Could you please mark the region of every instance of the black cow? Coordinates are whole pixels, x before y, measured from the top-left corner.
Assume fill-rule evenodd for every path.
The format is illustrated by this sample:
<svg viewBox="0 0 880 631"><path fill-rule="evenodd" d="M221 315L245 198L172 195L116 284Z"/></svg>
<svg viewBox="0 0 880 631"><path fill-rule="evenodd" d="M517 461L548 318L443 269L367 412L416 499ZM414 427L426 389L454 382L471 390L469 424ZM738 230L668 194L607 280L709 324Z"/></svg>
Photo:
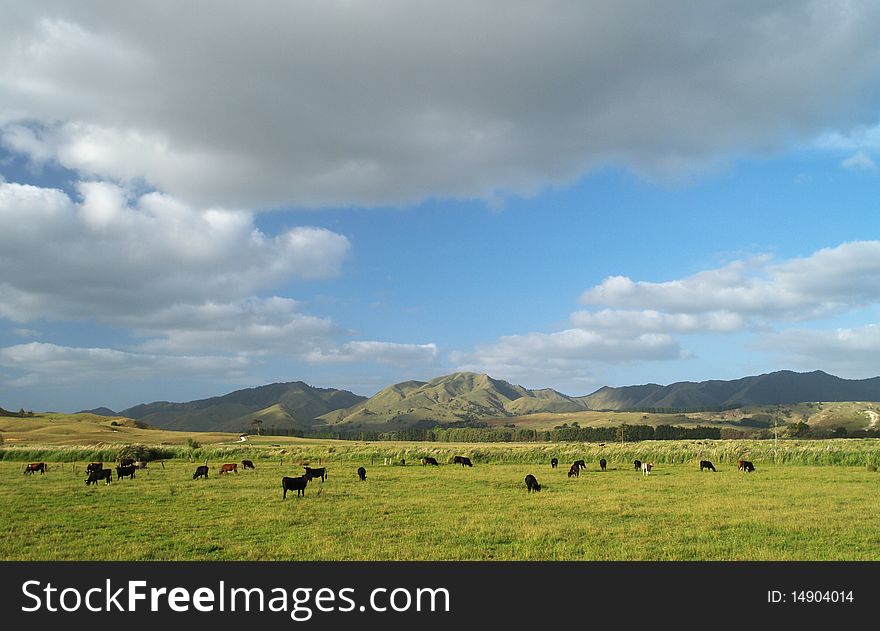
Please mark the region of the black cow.
<svg viewBox="0 0 880 631"><path fill-rule="evenodd" d="M711 462L706 460L702 460L701 462L700 460L700 470L702 471L708 469L706 470L716 471L715 467L714 466Z"/></svg>
<svg viewBox="0 0 880 631"><path fill-rule="evenodd" d="M468 457L459 456L455 456L453 460L453 464L461 464L463 467L466 466L472 467L473 465Z"/></svg>
<svg viewBox="0 0 880 631"><path fill-rule="evenodd" d="M600 459L599 463L602 471L606 471L607 461L603 458L604 459Z"/></svg>
<svg viewBox="0 0 880 631"><path fill-rule="evenodd" d="M638 471L642 470L641 469L642 462L640 460L636 459L635 461L634 459L634 469Z"/></svg>
<svg viewBox="0 0 880 631"><path fill-rule="evenodd" d="M569 478L573 476L578 477L579 477L579 473L580 469L579 465L576 463L571 466L571 467L567 475L568 475Z"/></svg>
<svg viewBox="0 0 880 631"><path fill-rule="evenodd" d="M197 468L193 476L193 480L203 477L206 479L208 478L208 465L202 465Z"/></svg>
<svg viewBox="0 0 880 631"><path fill-rule="evenodd" d="M111 483L112 475L112 469L102 469L98 471L90 471L88 477L85 481L86 485L95 484L101 479L105 480L105 484L109 485Z"/></svg>
<svg viewBox="0 0 880 631"><path fill-rule="evenodd" d="M533 491L539 492L541 489L541 485L537 482L536 478L532 474L528 474L525 478L525 483L530 494Z"/></svg>
<svg viewBox="0 0 880 631"><path fill-rule="evenodd" d="M99 462L93 462L89 464L88 464L86 468L86 472L89 473L93 471L99 471L103 469L103 463Z"/></svg>
<svg viewBox="0 0 880 631"><path fill-rule="evenodd" d="M47 465L43 461L38 463L31 463L26 466L24 473L33 475L36 471L40 471L41 475L43 475L47 469Z"/></svg>
<svg viewBox="0 0 880 631"><path fill-rule="evenodd" d="M551 459L550 464L551 462L551 467L555 469L558 465L558 458L555 458L555 457Z"/></svg>
<svg viewBox="0 0 880 631"><path fill-rule="evenodd" d="M739 460L739 471L752 472L756 470L752 462L744 460Z"/></svg>
<svg viewBox="0 0 880 631"><path fill-rule="evenodd" d="M586 465L584 460L579 460L574 462L572 466L576 466L580 468L581 469L586 469Z"/></svg>
<svg viewBox="0 0 880 631"><path fill-rule="evenodd" d="M301 493L304 497L304 492L308 482L311 479L305 475L300 477L282 477L283 499L286 499L286 494L288 490L292 491L296 489L298 497Z"/></svg>
<svg viewBox="0 0 880 631"><path fill-rule="evenodd" d="M432 465L439 466L438 463L435 458L427 456L421 459L421 463L423 466L428 464Z"/></svg>
<svg viewBox="0 0 880 631"><path fill-rule="evenodd" d="M359 477L360 480L363 481L366 479L366 472L365 468L362 466L357 469L357 473Z"/></svg>
<svg viewBox="0 0 880 631"><path fill-rule="evenodd" d="M244 469L255 469L255 467L252 461L250 460L245 460L247 459L241 461Z"/></svg>
<svg viewBox="0 0 880 631"><path fill-rule="evenodd" d="M129 477L129 479L133 479L135 477L135 473L136 467L133 465L126 466L116 466L117 476L117 480L118 480L124 477Z"/></svg>
<svg viewBox="0 0 880 631"><path fill-rule="evenodd" d="M119 466L129 466L135 463L133 458L121 458L119 462Z"/></svg>
<svg viewBox="0 0 880 631"><path fill-rule="evenodd" d="M305 477L311 479L320 477L323 483L325 479L326 473L326 468L312 468L305 466Z"/></svg>

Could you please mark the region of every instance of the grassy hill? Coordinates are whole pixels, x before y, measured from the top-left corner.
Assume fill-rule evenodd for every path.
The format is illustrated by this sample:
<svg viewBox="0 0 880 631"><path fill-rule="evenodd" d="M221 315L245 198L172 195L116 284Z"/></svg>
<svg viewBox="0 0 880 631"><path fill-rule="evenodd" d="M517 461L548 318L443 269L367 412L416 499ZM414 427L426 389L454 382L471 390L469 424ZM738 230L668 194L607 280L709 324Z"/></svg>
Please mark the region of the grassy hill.
<svg viewBox="0 0 880 631"><path fill-rule="evenodd" d="M427 382L409 381L389 386L370 398L350 408L323 415L318 418L331 425L366 426L381 424L413 425L423 421L444 422L470 421L495 417L513 417L540 411L567 412L585 409L582 404L552 389L532 390L481 374L465 372L459 372L433 379Z"/></svg>
<svg viewBox="0 0 880 631"><path fill-rule="evenodd" d="M880 402L813 402L752 406L722 411L663 413L588 410L568 413L536 413L513 418L499 417L484 420L489 426L512 425L518 428L545 430L576 424L581 427L606 427L624 424L633 425L674 425L684 427L706 426L737 430L749 434L754 434L777 426L781 428L801 421L818 430L832 430L841 426L848 431L871 429L880 429Z"/></svg>
<svg viewBox="0 0 880 631"><path fill-rule="evenodd" d="M142 422L122 417L108 417L85 413L73 414L38 413L33 417L20 418L12 417L0 417L0 433L5 447L28 445L45 445L98 446L124 444L184 445L192 438L204 444L239 442L239 434L171 431L145 427Z"/></svg>
<svg viewBox="0 0 880 631"><path fill-rule="evenodd" d="M262 427L294 428L301 429L313 426L317 417L337 409L350 407L362 401L363 397L344 390L316 388L300 381L288 383L278 383L260 387L240 390L221 396L183 403L159 402L139 405L119 412L123 416L141 420L152 426L168 429L200 431L221 431L236 432L251 427L254 419L262 420Z"/></svg>
<svg viewBox="0 0 880 631"><path fill-rule="evenodd" d="M603 387L592 394L578 399L587 409L602 410L626 410L652 408L688 408L692 409L738 405L743 406L786 404L819 401L880 401L880 377L861 380L847 380L819 371L800 373L789 371L781 371L729 381L680 382L664 386L653 384L615 388Z"/></svg>

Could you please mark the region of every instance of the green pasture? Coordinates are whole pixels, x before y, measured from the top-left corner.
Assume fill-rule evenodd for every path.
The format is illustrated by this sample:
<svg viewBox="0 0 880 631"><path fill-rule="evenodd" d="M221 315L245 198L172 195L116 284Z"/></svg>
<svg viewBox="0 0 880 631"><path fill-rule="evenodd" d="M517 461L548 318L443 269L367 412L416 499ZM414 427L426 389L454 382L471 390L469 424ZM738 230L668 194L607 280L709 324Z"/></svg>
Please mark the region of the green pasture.
<svg viewBox="0 0 880 631"><path fill-rule="evenodd" d="M699 471L698 460L727 445L682 444L664 454L661 445L606 446L607 472L598 470L599 447L578 445L502 446L458 445L405 444L340 446L316 443L259 448L197 455L211 458L209 480L191 479L199 460L180 457L150 465L133 479L86 487L83 461L52 462L47 475L23 475L23 461L6 453L0 464L0 560L805 560L880 560L880 473L864 463L877 446L860 442L866 451L848 463L842 456L824 464L750 452L758 471L744 475L736 469L735 457L749 447L741 443L729 455L716 451L717 473ZM281 476L301 474L300 459L329 468L327 481L310 481L304 497L281 498ZM455 452L475 457L473 469L449 464L426 468L417 463L418 452L433 451L442 457ZM218 476L220 463L238 461L252 453L257 469ZM640 449L657 464L648 477L633 470L631 462ZM574 456L586 459L589 468L574 479L565 475ZM523 479L531 472L545 488L539 493L527 493ZM384 457L406 455L407 465L383 465ZM355 471L360 464L367 468L367 481L359 481ZM562 462L554 471L548 463L554 453Z"/></svg>

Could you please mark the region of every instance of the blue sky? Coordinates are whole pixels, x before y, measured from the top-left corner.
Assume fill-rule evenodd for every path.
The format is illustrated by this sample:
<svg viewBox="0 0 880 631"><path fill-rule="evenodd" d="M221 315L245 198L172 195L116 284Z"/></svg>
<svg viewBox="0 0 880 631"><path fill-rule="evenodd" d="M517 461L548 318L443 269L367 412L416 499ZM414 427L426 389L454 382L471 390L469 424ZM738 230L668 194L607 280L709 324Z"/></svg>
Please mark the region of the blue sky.
<svg viewBox="0 0 880 631"><path fill-rule="evenodd" d="M472 369L533 388L550 387L578 396L604 386L736 378L780 369L823 370L851 379L878 376L880 277L878 198L880 147L880 11L868 5L838 3L717 3L696 8L687 3L529 3L309 2L213 8L207 20L180 13L173 3L141 3L115 13L104 3L10 3L0 12L0 407L68 411L104 405L117 409L153 400L190 400L271 382L299 380L369 395L392 383Z"/></svg>

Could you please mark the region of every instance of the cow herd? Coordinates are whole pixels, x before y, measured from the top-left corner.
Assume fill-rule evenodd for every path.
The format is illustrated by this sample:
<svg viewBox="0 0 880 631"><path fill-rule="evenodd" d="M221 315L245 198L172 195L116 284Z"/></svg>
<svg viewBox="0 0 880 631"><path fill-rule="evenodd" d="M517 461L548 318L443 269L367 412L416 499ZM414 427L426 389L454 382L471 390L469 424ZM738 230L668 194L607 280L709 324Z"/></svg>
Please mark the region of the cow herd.
<svg viewBox="0 0 880 631"><path fill-rule="evenodd" d="M304 475L297 477L282 476L282 499L286 499L287 491L296 491L298 496L305 496L305 490L310 480L320 478L323 484L327 477L326 467L314 468L304 465ZM104 467L102 462L91 462L86 467L87 477L85 481L87 486L103 480L107 486L112 479L112 469ZM116 467L117 481L125 478L134 479L136 470L146 468L146 462L123 458ZM635 471L641 471L644 476L648 476L654 467L653 463L636 459L633 463ZM45 462L27 464L23 473L32 475L39 471L42 476L48 468ZM586 462L582 459L574 462L568 470L568 477L579 477L580 471L586 469ZM541 486L534 475L529 474L524 478L528 492L540 492ZM208 477L209 468L206 461L205 465L198 466L192 476L193 480ZM746 460L738 460L738 471L747 473L755 471L754 463ZM238 463L225 463L220 466L219 474L238 473ZM460 464L464 467L474 467L469 457L455 455L452 464ZM716 472L716 468L711 461L701 460L699 464L701 472L707 470ZM420 459L423 466L429 465L440 466L436 459L428 455ZM362 465L356 470L359 480L366 481L366 469ZM254 463L250 460L242 460L242 469L255 469ZM600 471L607 471L607 460L603 458L599 460ZM551 468L556 469L559 462L557 457L550 459Z"/></svg>
<svg viewBox="0 0 880 631"><path fill-rule="evenodd" d="M636 459L633 463L635 471L641 471L644 476L648 476L651 472L654 466L652 462L646 462ZM577 460L571 466L567 475L569 478L574 477L578 477L581 470L586 469L586 465L584 460ZM540 491L541 487L534 475L530 474L525 477L526 486L529 493L533 491ZM738 470L746 473L756 471L752 462L745 460L738 461ZM700 471L708 470L716 472L716 469L712 462L707 460L700 460ZM605 458L599 459L599 466L601 471L607 471L607 462ZM558 458L555 457L550 460L551 469L556 469L559 463Z"/></svg>

